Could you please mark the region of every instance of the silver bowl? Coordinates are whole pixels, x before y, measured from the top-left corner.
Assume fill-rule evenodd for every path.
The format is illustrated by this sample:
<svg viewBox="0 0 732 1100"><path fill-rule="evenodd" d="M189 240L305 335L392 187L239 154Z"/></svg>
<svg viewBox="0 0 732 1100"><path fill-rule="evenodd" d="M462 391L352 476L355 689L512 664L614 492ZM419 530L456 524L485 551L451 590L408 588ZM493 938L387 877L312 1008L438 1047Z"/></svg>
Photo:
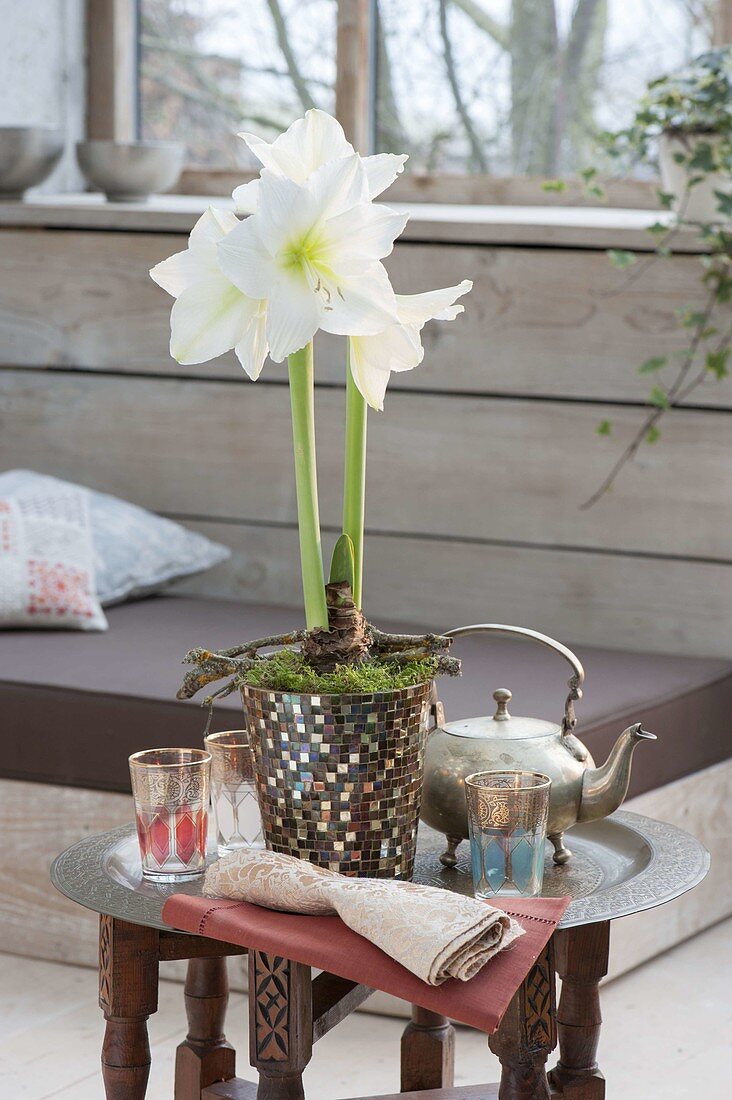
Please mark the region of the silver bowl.
<svg viewBox="0 0 732 1100"><path fill-rule="evenodd" d="M21 199L26 189L39 184L48 177L59 161L64 149L64 136L61 130L48 127L2 126L0 130L0 199Z"/></svg>
<svg viewBox="0 0 732 1100"><path fill-rule="evenodd" d="M77 144L76 151L79 165L88 183L96 189L103 191L109 201L134 202L144 201L150 194L169 190L177 181L183 166L185 147L181 142L117 142L110 140L88 140Z"/></svg>

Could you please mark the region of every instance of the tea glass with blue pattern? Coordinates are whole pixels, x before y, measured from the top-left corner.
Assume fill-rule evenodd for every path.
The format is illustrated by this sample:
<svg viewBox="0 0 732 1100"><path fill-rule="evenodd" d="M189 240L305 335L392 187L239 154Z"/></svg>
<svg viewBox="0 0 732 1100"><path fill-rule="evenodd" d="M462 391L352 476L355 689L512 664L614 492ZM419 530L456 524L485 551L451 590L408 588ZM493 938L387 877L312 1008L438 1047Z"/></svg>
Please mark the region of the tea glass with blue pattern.
<svg viewBox="0 0 732 1100"><path fill-rule="evenodd" d="M551 787L551 780L543 773L505 770L475 773L465 778L471 853L471 862L475 897L491 900L497 896L539 896L542 890L545 845Z"/></svg>

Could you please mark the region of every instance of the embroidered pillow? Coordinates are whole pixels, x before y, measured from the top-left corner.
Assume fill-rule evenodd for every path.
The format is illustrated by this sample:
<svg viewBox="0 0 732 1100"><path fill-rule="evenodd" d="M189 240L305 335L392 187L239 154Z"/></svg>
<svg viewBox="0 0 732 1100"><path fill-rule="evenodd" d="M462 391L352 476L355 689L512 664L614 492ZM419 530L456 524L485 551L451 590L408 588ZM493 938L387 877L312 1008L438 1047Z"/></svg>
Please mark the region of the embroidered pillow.
<svg viewBox="0 0 732 1100"><path fill-rule="evenodd" d="M36 490L10 497L0 497L0 626L107 630L107 622L96 595L94 571L94 553L87 495L83 490L63 487L44 492Z"/></svg>
<svg viewBox="0 0 732 1100"><path fill-rule="evenodd" d="M156 593L174 581L206 570L230 557L230 551L225 547L174 522L151 513L140 507L110 495L90 490L83 490L88 496L94 547L97 593L103 607ZM13 470L0 474L0 496L16 496L41 489L49 493L62 489L79 490L78 486L49 476L26 470Z"/></svg>

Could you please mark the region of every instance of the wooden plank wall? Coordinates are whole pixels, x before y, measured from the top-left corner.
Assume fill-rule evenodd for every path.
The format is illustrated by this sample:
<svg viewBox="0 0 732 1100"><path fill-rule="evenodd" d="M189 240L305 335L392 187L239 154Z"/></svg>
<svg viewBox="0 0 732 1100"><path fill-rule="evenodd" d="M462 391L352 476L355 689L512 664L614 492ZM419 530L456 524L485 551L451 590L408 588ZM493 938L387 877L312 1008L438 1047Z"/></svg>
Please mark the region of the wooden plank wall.
<svg viewBox="0 0 732 1100"><path fill-rule="evenodd" d="M681 346L673 311L693 300L700 259L688 254L656 266L629 285L599 250L575 248L436 244L426 240L401 243L388 263L397 289L419 290L472 277L476 286L459 321L425 330L426 360L419 370L394 378L384 413L371 415L366 602L372 617L397 616L442 627L482 618L530 625L571 641L675 653L728 654L731 597L730 388L710 384L697 405L668 415L661 443L645 449L611 494L591 511L579 510L639 421L646 387L634 367L649 356ZM196 527L233 547L233 562L187 584L193 592L298 603L295 507L284 369L268 365L256 386L248 382L231 356L199 367L180 367L167 356L169 298L145 277L148 267L186 244L179 234L27 228L0 231L0 383L3 392L0 468L26 465L107 490ZM343 400L341 352L335 341L322 340L317 366L321 508L329 543L339 522ZM605 416L616 423L611 439L598 439L595 425Z"/></svg>

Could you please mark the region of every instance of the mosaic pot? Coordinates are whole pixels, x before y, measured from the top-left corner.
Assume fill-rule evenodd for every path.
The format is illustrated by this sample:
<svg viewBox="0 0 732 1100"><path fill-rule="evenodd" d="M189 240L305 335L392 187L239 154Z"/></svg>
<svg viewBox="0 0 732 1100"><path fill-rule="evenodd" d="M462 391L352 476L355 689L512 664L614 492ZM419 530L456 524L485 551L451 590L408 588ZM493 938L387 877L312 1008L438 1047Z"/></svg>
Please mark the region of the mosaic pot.
<svg viewBox="0 0 732 1100"><path fill-rule="evenodd" d="M243 685L242 699L252 746L265 839L272 850L301 858L342 873L365 876L412 878L422 788L424 755L430 715L430 681L407 688L370 694L316 695L284 693Z"/></svg>

